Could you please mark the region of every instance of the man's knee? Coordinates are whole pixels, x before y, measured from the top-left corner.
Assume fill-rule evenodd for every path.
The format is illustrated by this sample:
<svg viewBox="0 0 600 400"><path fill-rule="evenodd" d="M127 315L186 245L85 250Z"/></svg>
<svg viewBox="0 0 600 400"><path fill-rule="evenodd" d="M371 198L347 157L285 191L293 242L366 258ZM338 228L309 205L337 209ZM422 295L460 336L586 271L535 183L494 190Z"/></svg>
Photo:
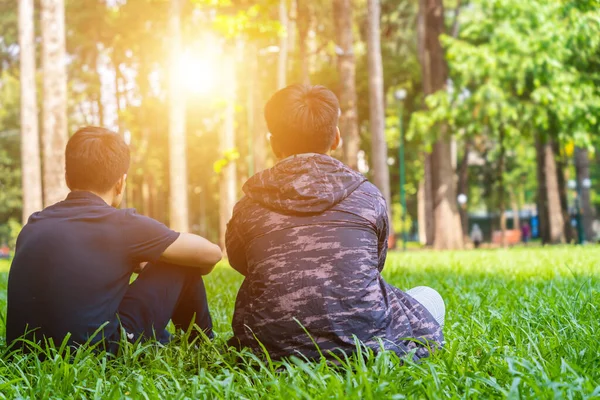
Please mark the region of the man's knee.
<svg viewBox="0 0 600 400"><path fill-rule="evenodd" d="M443 327L445 320L445 303L440 293L431 287L423 286L418 286L407 291L406 293L425 307L439 324Z"/></svg>

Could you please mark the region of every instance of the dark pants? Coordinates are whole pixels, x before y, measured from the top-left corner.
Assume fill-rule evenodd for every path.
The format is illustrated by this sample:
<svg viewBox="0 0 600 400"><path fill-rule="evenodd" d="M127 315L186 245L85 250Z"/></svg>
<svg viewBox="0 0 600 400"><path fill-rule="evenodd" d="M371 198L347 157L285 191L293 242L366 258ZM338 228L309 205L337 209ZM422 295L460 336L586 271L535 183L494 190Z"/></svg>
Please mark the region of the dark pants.
<svg viewBox="0 0 600 400"><path fill-rule="evenodd" d="M164 263L158 263L147 265L137 279L131 284L120 305L118 313L121 323L127 334L130 341L138 340L140 336L144 340L155 338L164 344L171 340L171 336L166 328L171 319L176 328L186 331L193 324L197 325L209 338L213 337L211 316L208 307L207 298L202 276L197 269L172 265ZM192 330L190 339L195 338L198 334L197 330Z"/></svg>

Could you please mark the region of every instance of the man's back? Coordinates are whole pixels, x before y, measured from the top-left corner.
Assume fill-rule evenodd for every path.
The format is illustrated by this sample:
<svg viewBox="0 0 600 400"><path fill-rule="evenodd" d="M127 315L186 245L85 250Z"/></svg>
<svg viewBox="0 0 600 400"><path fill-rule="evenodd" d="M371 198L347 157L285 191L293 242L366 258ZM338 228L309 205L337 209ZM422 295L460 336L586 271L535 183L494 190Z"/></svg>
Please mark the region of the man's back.
<svg viewBox="0 0 600 400"><path fill-rule="evenodd" d="M22 336L25 331L35 330L36 340L46 337L59 342L70 332L69 344L84 343L93 336L93 343L103 338L117 339L118 331L117 309L128 287L130 277L137 263L141 260L156 259L177 238L177 234L156 221L138 215L132 210L119 210L109 206L99 197L87 191L70 192L66 200L33 215L19 236L16 252L9 275L8 290L7 343ZM102 326L103 330L99 335L94 335Z"/></svg>
<svg viewBox="0 0 600 400"><path fill-rule="evenodd" d="M237 206L228 230L228 249L231 265L247 276L237 297L233 325L234 333L243 345L258 348L254 336L266 347L273 358L299 353L312 358L319 355L313 341L324 351L339 349L351 352L354 348L353 334L373 348L379 347L376 337L395 341L401 337L420 337L423 333L411 327L409 317L424 318L418 305L414 313L405 313L403 301L411 304L412 299L405 299L385 283L380 274L385 262L388 233L386 207L380 192L361 175L326 155L301 155L282 161L272 169L264 172L251 179L244 188L246 196ZM408 350L409 344L387 342L385 346L401 354Z"/></svg>

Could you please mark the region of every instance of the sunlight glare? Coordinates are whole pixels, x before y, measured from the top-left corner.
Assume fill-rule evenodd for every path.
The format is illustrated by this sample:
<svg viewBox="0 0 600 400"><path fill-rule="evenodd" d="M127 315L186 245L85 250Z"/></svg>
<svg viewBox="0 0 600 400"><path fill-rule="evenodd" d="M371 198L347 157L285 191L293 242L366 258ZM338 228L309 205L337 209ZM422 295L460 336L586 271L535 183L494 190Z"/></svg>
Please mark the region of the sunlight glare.
<svg viewBox="0 0 600 400"><path fill-rule="evenodd" d="M220 76L219 72L221 57L220 50L215 42L209 46L204 46L200 49L191 49L184 52L180 57L178 61L177 74L177 78L180 82L180 87L191 94L199 96L206 96L215 92L218 86Z"/></svg>

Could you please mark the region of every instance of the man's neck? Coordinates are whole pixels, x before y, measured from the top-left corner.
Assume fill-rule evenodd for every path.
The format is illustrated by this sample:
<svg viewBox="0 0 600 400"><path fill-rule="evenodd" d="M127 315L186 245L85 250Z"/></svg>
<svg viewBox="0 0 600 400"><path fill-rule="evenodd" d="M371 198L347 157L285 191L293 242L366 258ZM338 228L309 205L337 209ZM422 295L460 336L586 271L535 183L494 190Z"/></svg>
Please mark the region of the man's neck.
<svg viewBox="0 0 600 400"><path fill-rule="evenodd" d="M302 158L315 156L319 155L323 155L330 156L330 153L322 153L314 152L312 153L305 153L295 154L287 156L284 156L279 159L279 161L282 161L296 157L298 157Z"/></svg>
<svg viewBox="0 0 600 400"><path fill-rule="evenodd" d="M104 194L89 190L83 190L75 189L71 191L74 192L88 192L93 194L101 198L107 205L112 206L113 201L114 199L113 195L109 192Z"/></svg>

